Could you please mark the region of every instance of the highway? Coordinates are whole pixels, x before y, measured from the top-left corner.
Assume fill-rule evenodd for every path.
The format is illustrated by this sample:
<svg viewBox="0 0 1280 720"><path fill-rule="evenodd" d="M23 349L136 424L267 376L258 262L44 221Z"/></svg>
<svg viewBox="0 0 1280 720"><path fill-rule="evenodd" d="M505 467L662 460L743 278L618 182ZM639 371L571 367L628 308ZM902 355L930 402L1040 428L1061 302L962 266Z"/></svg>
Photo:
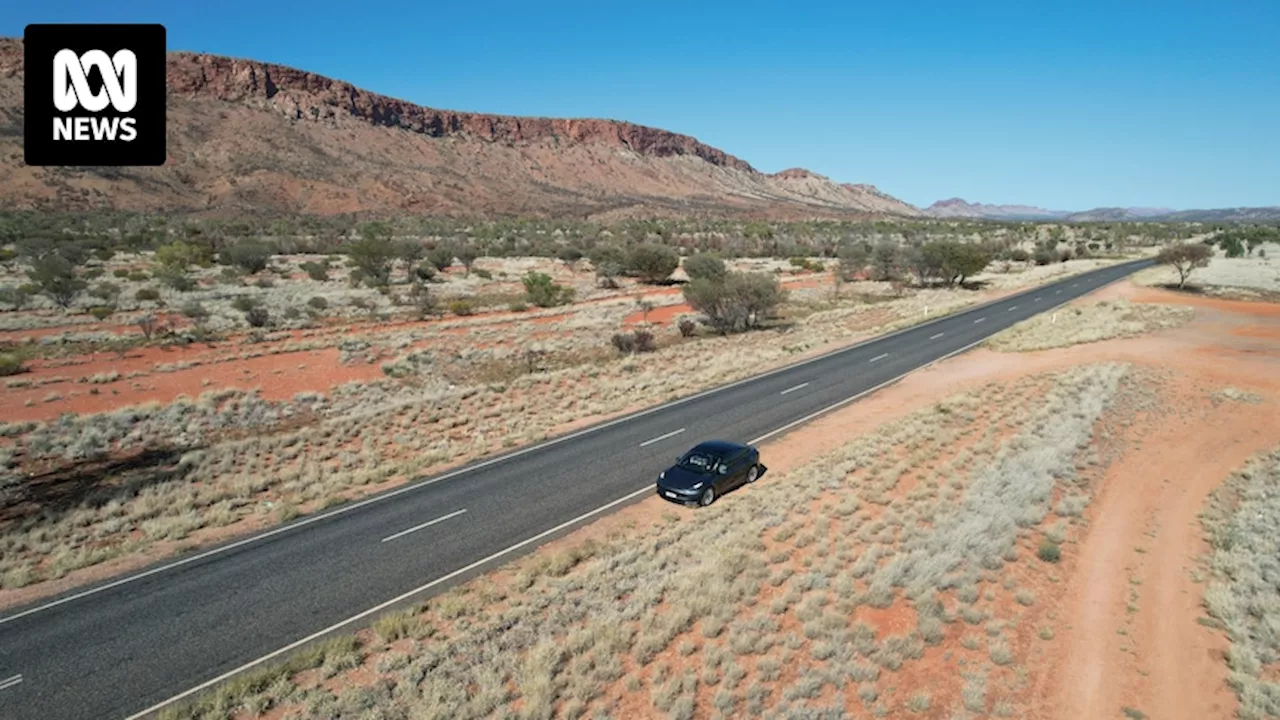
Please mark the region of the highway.
<svg viewBox="0 0 1280 720"><path fill-rule="evenodd" d="M0 716L9 720L97 720L132 717L201 688L240 668L280 658L285 651L326 631L352 630L398 603L421 599L513 558L600 515L651 495L656 474L693 443L713 438L757 443L940 359L962 352L1010 325L1085 294L1151 264L1144 259L1076 276L762 375L609 422L295 521L289 525L0 614ZM735 492L717 501L731 503L743 497ZM759 333L760 342L773 342L771 333Z"/></svg>

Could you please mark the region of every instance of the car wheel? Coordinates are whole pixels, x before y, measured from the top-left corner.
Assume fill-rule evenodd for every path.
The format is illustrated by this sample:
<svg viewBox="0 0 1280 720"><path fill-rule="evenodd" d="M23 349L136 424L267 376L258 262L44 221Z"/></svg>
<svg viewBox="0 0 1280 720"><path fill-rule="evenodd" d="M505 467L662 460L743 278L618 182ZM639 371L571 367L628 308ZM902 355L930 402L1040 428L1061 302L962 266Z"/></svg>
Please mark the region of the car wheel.
<svg viewBox="0 0 1280 720"><path fill-rule="evenodd" d="M712 487L708 487L700 497L699 504L704 507L713 503L715 499L715 492Z"/></svg>
<svg viewBox="0 0 1280 720"><path fill-rule="evenodd" d="M746 479L748 483L754 483L758 479L759 473L759 465L752 465L749 469L747 474Z"/></svg>

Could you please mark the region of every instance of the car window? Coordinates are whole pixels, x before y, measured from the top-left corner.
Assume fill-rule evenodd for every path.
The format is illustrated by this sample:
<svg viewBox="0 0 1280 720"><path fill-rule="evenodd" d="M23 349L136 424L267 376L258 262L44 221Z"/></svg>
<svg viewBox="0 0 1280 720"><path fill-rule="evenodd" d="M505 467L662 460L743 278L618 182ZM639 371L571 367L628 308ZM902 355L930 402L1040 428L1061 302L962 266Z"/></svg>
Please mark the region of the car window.
<svg viewBox="0 0 1280 720"><path fill-rule="evenodd" d="M689 453L678 463L683 467L703 472L710 472L714 471L720 459L716 456L705 453Z"/></svg>

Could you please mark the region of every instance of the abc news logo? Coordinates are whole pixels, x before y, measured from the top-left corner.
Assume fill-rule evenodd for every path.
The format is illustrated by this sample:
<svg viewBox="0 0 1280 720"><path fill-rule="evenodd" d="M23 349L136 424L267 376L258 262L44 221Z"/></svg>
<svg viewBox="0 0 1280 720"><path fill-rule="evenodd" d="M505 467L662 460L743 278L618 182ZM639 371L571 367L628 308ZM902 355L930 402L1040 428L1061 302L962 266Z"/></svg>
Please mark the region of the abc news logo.
<svg viewBox="0 0 1280 720"><path fill-rule="evenodd" d="M24 36L25 81L24 160L30 166L110 166L163 165L166 155L165 89L166 37L163 25L85 25L47 24L27 26Z"/></svg>

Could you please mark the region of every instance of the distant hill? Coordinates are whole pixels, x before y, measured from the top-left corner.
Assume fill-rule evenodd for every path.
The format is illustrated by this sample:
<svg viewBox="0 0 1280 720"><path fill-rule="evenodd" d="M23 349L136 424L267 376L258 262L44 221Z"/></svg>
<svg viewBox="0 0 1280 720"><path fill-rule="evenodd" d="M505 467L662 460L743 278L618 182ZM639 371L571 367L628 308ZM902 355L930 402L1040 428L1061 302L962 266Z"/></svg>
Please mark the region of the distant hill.
<svg viewBox="0 0 1280 720"><path fill-rule="evenodd" d="M515 117L431 109L363 90L348 83L284 66L204 54L169 53L168 162L160 168L34 168L22 163L23 41L0 38L0 208L49 210L189 211L224 214L254 211L325 214L374 211L497 217L560 216L608 220L636 216L702 215L786 219L921 216L921 211L868 185L840 183L800 169L767 175L740 159L686 135L614 120Z"/></svg>
<svg viewBox="0 0 1280 720"><path fill-rule="evenodd" d="M1032 206L970 203L958 197L936 202L924 210L925 215L937 218L966 218L1019 221L1042 220L1060 220L1066 222L1170 221L1197 222L1267 222L1280 220L1280 207L1237 208L1181 211L1166 208L1116 207L1097 208L1084 211L1049 210Z"/></svg>

